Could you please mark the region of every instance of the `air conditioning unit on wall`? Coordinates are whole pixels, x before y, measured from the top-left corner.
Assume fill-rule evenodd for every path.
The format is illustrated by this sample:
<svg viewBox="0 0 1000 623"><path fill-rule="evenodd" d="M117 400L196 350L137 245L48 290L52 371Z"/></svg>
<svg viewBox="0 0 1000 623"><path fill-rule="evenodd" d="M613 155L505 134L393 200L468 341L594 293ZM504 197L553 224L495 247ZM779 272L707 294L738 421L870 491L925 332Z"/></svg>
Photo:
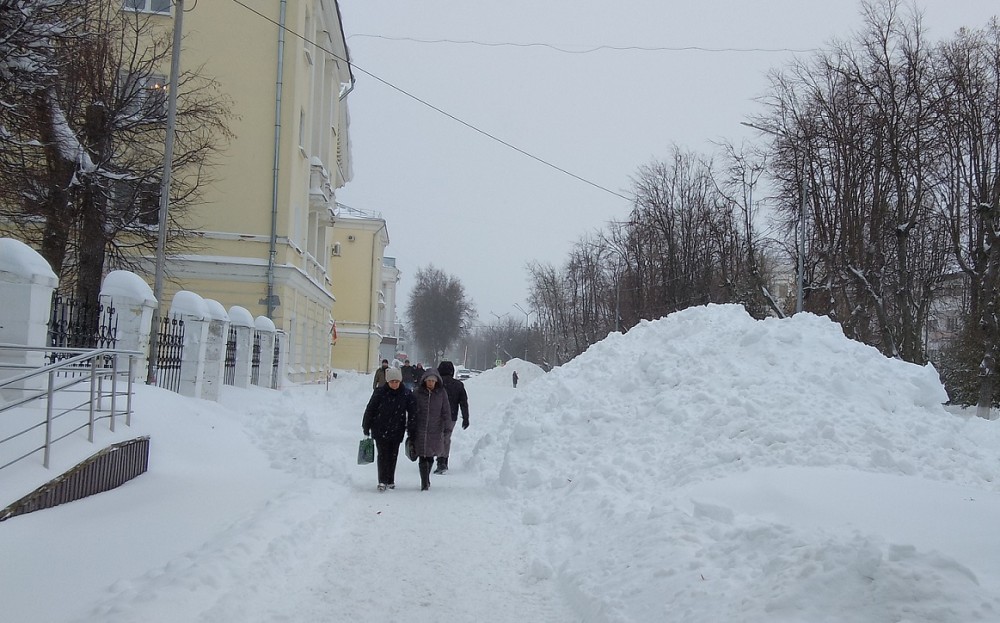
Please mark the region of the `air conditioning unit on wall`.
<svg viewBox="0 0 1000 623"><path fill-rule="evenodd" d="M341 243L336 241L331 247L331 256L341 256Z"/></svg>
<svg viewBox="0 0 1000 623"><path fill-rule="evenodd" d="M346 239L350 242L354 242L356 240L356 236L352 235L348 235Z"/></svg>

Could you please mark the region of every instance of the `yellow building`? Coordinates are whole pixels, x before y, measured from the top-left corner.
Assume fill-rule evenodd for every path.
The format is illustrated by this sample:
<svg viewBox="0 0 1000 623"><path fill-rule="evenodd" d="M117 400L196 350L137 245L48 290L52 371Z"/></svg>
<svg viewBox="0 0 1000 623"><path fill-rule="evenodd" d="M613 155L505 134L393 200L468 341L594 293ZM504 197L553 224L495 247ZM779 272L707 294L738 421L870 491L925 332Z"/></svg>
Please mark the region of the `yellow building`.
<svg viewBox="0 0 1000 623"><path fill-rule="evenodd" d="M339 205L332 229L332 242L329 269L334 276L332 291L338 299L334 310L337 338L331 352L331 364L333 368L369 372L378 367L381 358L379 349L385 336L395 334L395 326L386 326L388 313L392 312L394 322L395 291L386 292L383 267L384 252L389 240L386 222L379 215L366 213Z"/></svg>
<svg viewBox="0 0 1000 623"><path fill-rule="evenodd" d="M352 178L346 97L354 86L337 2L333 0L284 0L252 3L253 11L232 2L189 2L183 18L182 68L204 67L204 73L218 80L223 91L234 100L233 141L213 174L217 180L203 195L204 202L192 209L185 225L198 232L197 253L166 257L165 312L173 293L182 288L219 302L226 308L239 304L256 316L268 316L285 335L289 378L295 382L319 378L330 364L330 332L335 297L328 262L331 256L330 230L336 206L334 192ZM124 0L125 6L153 13L173 10L165 0ZM337 288L347 299L369 299L370 285L359 289ZM358 237L373 237L359 229Z"/></svg>

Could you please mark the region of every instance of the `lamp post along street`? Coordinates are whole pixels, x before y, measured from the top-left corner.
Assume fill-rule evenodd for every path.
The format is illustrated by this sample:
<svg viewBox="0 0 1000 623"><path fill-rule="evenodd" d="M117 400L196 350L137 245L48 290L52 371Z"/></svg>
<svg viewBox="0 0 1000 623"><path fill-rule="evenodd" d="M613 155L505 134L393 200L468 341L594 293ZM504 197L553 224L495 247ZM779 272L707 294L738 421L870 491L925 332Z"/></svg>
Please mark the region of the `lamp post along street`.
<svg viewBox="0 0 1000 623"><path fill-rule="evenodd" d="M172 37L171 66L167 97L168 108L165 134L164 157L160 189L157 245L155 261L153 294L156 302L152 315L147 377L147 384L155 384L157 380L159 338L165 257L165 245L167 229L172 163L176 125L177 92L179 83L182 25L184 10L184 0L174 0L174 20Z"/></svg>
<svg viewBox="0 0 1000 623"><path fill-rule="evenodd" d="M807 202L807 187L806 183L807 169L806 151L802 149L801 167L800 174L800 206L798 218L797 245L796 305L795 313L803 312L804 302L804 263L806 234L805 229ZM802 139L777 128L769 128L746 122L739 122L743 125L763 133L778 137L782 137L790 141L797 156L800 148L799 144Z"/></svg>
<svg viewBox="0 0 1000 623"><path fill-rule="evenodd" d="M531 313L535 313L535 310L526 311L519 305L516 303L512 305L525 315L525 353L524 358L526 362L528 359L528 342L529 330L528 319Z"/></svg>

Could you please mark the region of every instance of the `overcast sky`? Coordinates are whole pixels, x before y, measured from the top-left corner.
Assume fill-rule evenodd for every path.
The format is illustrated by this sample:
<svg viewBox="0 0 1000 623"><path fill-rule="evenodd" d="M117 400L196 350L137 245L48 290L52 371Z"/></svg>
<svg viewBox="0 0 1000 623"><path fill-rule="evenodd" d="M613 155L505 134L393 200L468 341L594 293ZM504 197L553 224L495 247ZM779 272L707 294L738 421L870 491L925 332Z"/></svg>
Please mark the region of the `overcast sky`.
<svg viewBox="0 0 1000 623"><path fill-rule="evenodd" d="M398 313L404 315L416 271L431 264L460 279L485 324L505 315L524 320L514 303L526 308L529 262L563 265L574 242L629 214L630 179L641 165L668 157L672 145L710 155L719 141L759 140L739 123L760 109L753 100L767 91L767 70L786 66L797 50L814 49L861 28L860 3L846 0L713 0L706 2L663 0L510 0L486 3L463 0L339 0L357 83L349 98L354 179L338 193L338 201L355 208L381 213L387 222L391 242L386 252L402 271ZM924 0L920 3L931 40L947 38L960 26L983 27L1000 9L994 0ZM476 41L472 43L426 43L414 40ZM609 47L660 48L652 50L616 50ZM482 134L496 136L528 156ZM573 173L581 181L538 160Z"/></svg>

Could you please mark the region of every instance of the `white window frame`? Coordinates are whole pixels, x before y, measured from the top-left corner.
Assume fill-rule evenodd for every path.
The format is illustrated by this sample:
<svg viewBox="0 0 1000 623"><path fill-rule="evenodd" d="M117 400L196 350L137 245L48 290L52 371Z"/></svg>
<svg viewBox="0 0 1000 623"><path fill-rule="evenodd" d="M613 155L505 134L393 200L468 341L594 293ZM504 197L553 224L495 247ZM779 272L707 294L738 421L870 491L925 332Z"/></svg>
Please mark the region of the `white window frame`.
<svg viewBox="0 0 1000 623"><path fill-rule="evenodd" d="M171 0L123 0L122 5L124 10L129 10L142 12L169 15L172 11L172 4ZM153 8L158 6L163 8L155 8Z"/></svg>
<svg viewBox="0 0 1000 623"><path fill-rule="evenodd" d="M137 92L131 99L125 113L131 117L144 116L151 112L155 112L159 115L166 115L167 109L167 91L169 86L166 76L154 74L143 77L137 78L134 81ZM122 77L121 83L123 88L128 88L130 80L126 77ZM149 103L154 97L159 100L152 110Z"/></svg>

